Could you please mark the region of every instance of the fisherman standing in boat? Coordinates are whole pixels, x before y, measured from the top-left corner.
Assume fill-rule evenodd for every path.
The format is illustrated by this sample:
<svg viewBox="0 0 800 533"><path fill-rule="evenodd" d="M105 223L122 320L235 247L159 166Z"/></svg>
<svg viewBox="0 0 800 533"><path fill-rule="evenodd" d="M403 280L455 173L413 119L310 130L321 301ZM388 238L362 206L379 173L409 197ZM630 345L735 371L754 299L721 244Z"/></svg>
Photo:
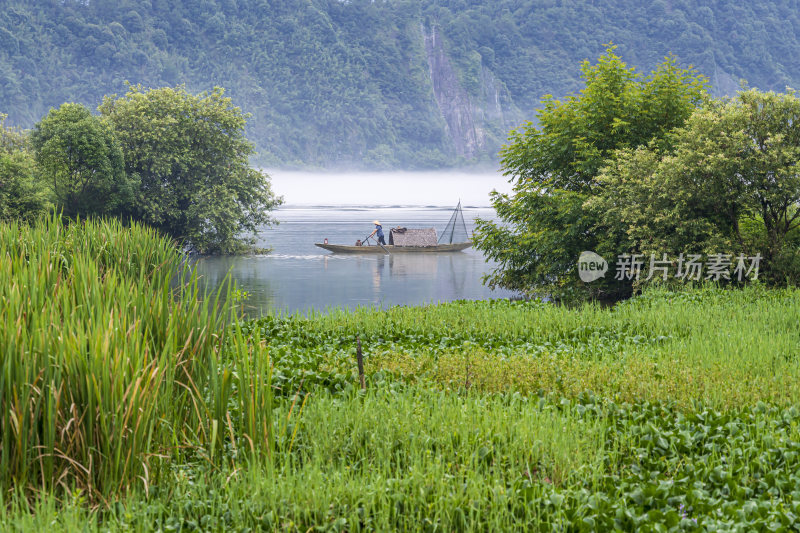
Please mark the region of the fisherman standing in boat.
<svg viewBox="0 0 800 533"><path fill-rule="evenodd" d="M384 233L383 233L381 224L380 224L379 220L374 220L373 222L376 226L375 230L366 238L368 239L374 235L376 235L379 244L384 245L386 244L384 237Z"/></svg>

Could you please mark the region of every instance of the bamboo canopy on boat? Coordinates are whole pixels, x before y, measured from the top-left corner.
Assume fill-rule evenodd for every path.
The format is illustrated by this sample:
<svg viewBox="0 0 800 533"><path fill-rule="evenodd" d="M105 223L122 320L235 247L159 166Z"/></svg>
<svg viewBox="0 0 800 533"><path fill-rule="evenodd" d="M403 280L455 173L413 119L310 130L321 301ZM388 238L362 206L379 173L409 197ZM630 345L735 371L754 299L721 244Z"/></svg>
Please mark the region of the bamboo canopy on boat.
<svg viewBox="0 0 800 533"><path fill-rule="evenodd" d="M436 230L433 228L410 229L406 228L393 228L390 230L389 241L389 245L406 246L416 246L420 247L437 246L438 242Z"/></svg>

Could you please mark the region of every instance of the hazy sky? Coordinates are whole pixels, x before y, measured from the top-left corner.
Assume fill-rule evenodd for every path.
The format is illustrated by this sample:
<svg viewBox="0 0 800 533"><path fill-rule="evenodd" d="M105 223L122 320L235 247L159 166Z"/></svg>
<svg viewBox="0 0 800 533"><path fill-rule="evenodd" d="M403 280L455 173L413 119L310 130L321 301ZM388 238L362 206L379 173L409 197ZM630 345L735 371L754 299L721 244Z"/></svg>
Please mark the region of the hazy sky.
<svg viewBox="0 0 800 533"><path fill-rule="evenodd" d="M490 206L489 193L494 189L507 193L512 189L506 178L499 173L431 172L367 172L337 173L273 170L266 170L272 178L273 190L284 197L286 205L371 205L454 206L460 198L464 206Z"/></svg>

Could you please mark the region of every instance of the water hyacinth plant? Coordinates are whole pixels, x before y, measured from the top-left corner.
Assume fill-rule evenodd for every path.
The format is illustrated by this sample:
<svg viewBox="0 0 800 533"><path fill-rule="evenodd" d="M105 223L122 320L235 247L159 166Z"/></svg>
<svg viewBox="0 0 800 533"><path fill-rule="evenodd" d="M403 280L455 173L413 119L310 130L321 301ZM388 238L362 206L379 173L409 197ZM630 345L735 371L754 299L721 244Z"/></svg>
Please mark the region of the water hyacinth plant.
<svg viewBox="0 0 800 533"><path fill-rule="evenodd" d="M323 313L266 316L243 324L244 331L267 340L275 368L274 384L291 395L300 384L319 384L336 390L354 383L355 336L361 336L368 381L390 377L457 390L469 383L471 389L487 392L517 391L526 394L555 394L571 398L588 391L624 401L673 401L688 409L696 402L722 408L751 405L760 400L787 407L800 401L800 368L797 364L800 347L800 290L792 288L780 290L754 286L739 290L725 290L712 287L676 292L654 289L610 309L589 303L573 308L540 302L452 302L420 307L395 307L384 310L364 308L353 311L333 310Z"/></svg>
<svg viewBox="0 0 800 533"><path fill-rule="evenodd" d="M0 530L165 531L421 531L796 530L800 524L800 382L798 373L800 292L752 286L742 290L699 289L676 292L654 289L610 309L589 304L571 308L540 302L456 302L428 306L269 316L243 322L236 309L246 295L227 289L208 295L174 245L146 228L96 220L67 224L48 218L33 225L0 224ZM360 388L356 362L356 337L363 347L366 390Z"/></svg>

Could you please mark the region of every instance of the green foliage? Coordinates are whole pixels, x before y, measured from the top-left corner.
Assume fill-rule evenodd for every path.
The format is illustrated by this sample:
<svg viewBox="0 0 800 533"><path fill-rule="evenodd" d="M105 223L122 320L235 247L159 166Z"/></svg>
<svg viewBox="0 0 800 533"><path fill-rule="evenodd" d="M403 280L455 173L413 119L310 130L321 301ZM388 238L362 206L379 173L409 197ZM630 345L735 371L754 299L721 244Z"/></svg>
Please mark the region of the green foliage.
<svg viewBox="0 0 800 533"><path fill-rule="evenodd" d="M0 99L13 124L29 128L53 107L72 100L94 108L104 95L122 91L125 79L155 88L183 83L194 93L224 85L237 102L254 115L246 134L256 142L262 164L329 166L359 164L370 151L374 166L427 167L459 163L434 98L424 39L435 25L458 78L471 103L484 109L474 116L489 138L481 157L494 158L506 131L520 120L519 108L529 115L544 94L564 95L581 89L580 61L598 56L610 40L620 44L619 53L639 69L649 70L671 51L683 66L692 64L711 77L718 94L733 94L744 77L754 86L774 90L798 85L800 12L791 3L771 2L764 4L615 1L597 2L430 0L355 1L327 0L271 2L260 0L36 2L9 0L0 18ZM395 158L374 159L380 144L389 146ZM500 99L503 117L490 105Z"/></svg>
<svg viewBox="0 0 800 533"><path fill-rule="evenodd" d="M604 213L604 221L624 227L626 251L665 253L677 257L679 253L760 255L763 259L761 270L765 279L771 282L800 283L797 257L800 252L800 179L797 174L800 157L800 100L793 91L780 95L748 89L733 99L714 102L695 112L672 137L673 150L664 151L652 146L619 152L612 165L603 172L601 194L588 204Z"/></svg>
<svg viewBox="0 0 800 533"><path fill-rule="evenodd" d="M377 385L396 378L413 383L421 382L459 391L468 383L471 390L577 397L587 390L623 401L669 401L687 409L697 402L724 409L751 405L754 398L789 406L800 399L800 381L794 357L784 356L798 347L793 321L799 310L797 289L771 290L751 285L740 290L695 289L682 292L648 289L642 294L608 309L590 303L573 308L540 302L458 302L422 307L394 307L387 310L364 309L318 314L262 317L242 325L245 333L267 340L274 366L273 381L282 395L292 395L300 387L323 386L331 391L348 390L357 380L354 363L355 337L361 338L367 375ZM771 343L763 342L764 331L770 331Z"/></svg>
<svg viewBox="0 0 800 533"><path fill-rule="evenodd" d="M597 176L607 159L613 156L615 150L648 144L655 139L660 146L669 143L668 132L683 123L705 98L705 78L693 71L679 68L673 58L668 57L646 78L620 60L611 45L595 65L584 62L582 69L586 86L579 95L568 97L562 101L549 96L543 97L543 108L538 114L538 126L528 122L521 130L512 131L508 145L501 151L503 168L515 186L512 194L493 193L492 200L500 221L478 221L474 245L499 265L488 278L489 284L525 292L546 291L562 297L575 288L585 288L577 278L576 262L581 251L600 249L616 233L616 227L600 227L598 221L600 214L584 208L584 201L600 191ZM620 287L608 282L598 282L591 288L595 293L606 296L629 292L629 287Z"/></svg>
<svg viewBox="0 0 800 533"><path fill-rule="evenodd" d="M47 211L50 205L48 199L48 192L37 176L35 161L33 155L29 149L26 135L16 130L5 128L4 123L6 116L0 114L0 219L34 219Z"/></svg>
<svg viewBox="0 0 800 533"><path fill-rule="evenodd" d="M46 181L50 183L57 209L67 217L112 214L122 212L132 201L135 184L124 172L122 151L113 133L107 124L82 105L66 103L58 109L54 109L36 125L31 135L31 143L35 151L37 164Z"/></svg>
<svg viewBox="0 0 800 533"><path fill-rule="evenodd" d="M273 194L266 174L249 166L248 158L253 152L253 145L243 136L247 116L227 98L221 88L195 96L187 92L184 87L147 90L140 86L131 86L126 96L106 98L100 108L102 115L111 125L119 139L124 153L126 172L140 184L132 211L132 216L187 244L200 253L237 253L253 241L245 233L254 234L258 228L273 221L267 212L283 200Z"/></svg>
<svg viewBox="0 0 800 533"><path fill-rule="evenodd" d="M14 221L0 224L0 500L15 491L24 498L43 493L66 495L81 490L91 503L108 502L110 497L158 482L172 459L192 457L219 466L231 459L221 451L233 445L240 460L262 460L270 455L271 438L265 438L263 428L272 425L271 388L268 375L269 359L256 336L245 343L234 322L236 315L224 305L226 294L201 294L196 276L169 240L135 223L126 229L117 221L88 220L66 225L55 215L30 226Z"/></svg>
<svg viewBox="0 0 800 533"><path fill-rule="evenodd" d="M0 529L11 530L63 529L93 531L180 531L184 530L341 531L472 531L795 530L800 524L800 423L796 324L800 306L797 289L773 290L751 285L741 290L702 289L677 292L651 289L610 309L588 304L575 309L541 302L458 302L422 307L400 307L261 318L228 338L233 343L251 335L252 347L267 345L249 362L295 378L292 383L283 380L272 419L259 421L273 436L271 458L260 464L239 460L244 439L238 436L242 393L254 381L240 377L244 367L235 367L228 402L234 436L224 438L212 465L187 453L165 462L147 486L93 507L79 490L26 502L19 494L0 493ZM353 342L355 333L362 335L368 372L367 391L357 389ZM326 365L351 369L341 385L314 379ZM561 362L561 375L542 373L544 360ZM417 374L398 372L399 364L419 363ZM495 368L496 390L483 373L491 363ZM525 391L521 378L541 387ZM640 382L637 395L628 389Z"/></svg>
<svg viewBox="0 0 800 533"><path fill-rule="evenodd" d="M100 107L101 117L94 116L81 104L65 104L53 110L37 124L30 135L0 126L0 218L32 220L47 209L46 183L59 212L70 218L98 215L111 215L146 223L199 253L238 253L249 248L256 230L273 222L268 212L283 201L271 191L268 175L251 167L248 161L254 147L243 135L247 116L216 88L210 93L191 95L183 87L147 90L140 86L132 86L124 97L108 96ZM29 143L35 151L35 159L28 148Z"/></svg>
<svg viewBox="0 0 800 533"><path fill-rule="evenodd" d="M688 415L665 405L613 403L588 395L575 402L549 402L509 395L453 397L421 389L372 392L335 399L324 393L310 400L299 432L305 442L295 453L284 455L280 476L249 472L175 468L174 483L139 498L115 503L110 510L90 511L75 497L60 509L51 498L31 509L20 506L0 510L0 524L13 530L35 530L44 527L91 531L158 531L248 529L258 531L354 530L453 531L619 531L671 529L675 531L732 530L794 530L798 524L798 410L763 406L726 412L702 408ZM566 479L551 478L560 467ZM575 469L576 460L586 461Z"/></svg>
<svg viewBox="0 0 800 533"><path fill-rule="evenodd" d="M1 275L0 337L0 467L0 529L33 531L44 527L86 531L234 529L306 531L313 528L339 530L631 530L668 526L676 530L797 528L800 511L797 473L800 469L800 424L797 352L798 291L750 286L742 290L703 289L678 292L651 289L611 309L588 304L573 309L542 302L487 301L266 317L246 323L225 323L228 294L201 298L194 276L172 285L175 270L189 275L171 244L143 227L93 221L65 226L56 218L34 227L0 224ZM356 389L354 336L359 335L365 348L368 391ZM342 379L327 380L333 368Z"/></svg>

